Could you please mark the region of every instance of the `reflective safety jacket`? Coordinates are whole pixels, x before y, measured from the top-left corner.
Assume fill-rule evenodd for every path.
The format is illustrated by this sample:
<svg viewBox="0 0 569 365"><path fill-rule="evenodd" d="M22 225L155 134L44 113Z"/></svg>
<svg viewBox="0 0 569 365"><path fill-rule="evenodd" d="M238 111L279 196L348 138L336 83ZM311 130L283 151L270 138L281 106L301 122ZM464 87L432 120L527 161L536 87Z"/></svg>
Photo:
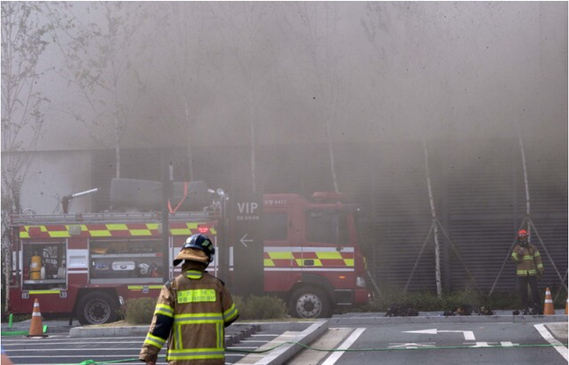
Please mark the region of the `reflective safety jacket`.
<svg viewBox="0 0 569 365"><path fill-rule="evenodd" d="M229 293L225 287L222 281L204 272L205 265L195 262L187 261L182 267L182 274L178 276L164 285L159 296L151 324L139 356L140 360L145 362L156 361L159 351L168 340L167 360L170 365L223 365L225 361L224 328L229 325L238 318L238 312Z"/></svg>
<svg viewBox="0 0 569 365"><path fill-rule="evenodd" d="M517 267L516 272L518 276L534 276L538 274L542 275L544 271L544 267L542 261L541 256L537 248L533 245L528 243L525 247L518 245L514 247L511 257L514 262L515 262ZM523 254L517 253L521 250L523 250Z"/></svg>

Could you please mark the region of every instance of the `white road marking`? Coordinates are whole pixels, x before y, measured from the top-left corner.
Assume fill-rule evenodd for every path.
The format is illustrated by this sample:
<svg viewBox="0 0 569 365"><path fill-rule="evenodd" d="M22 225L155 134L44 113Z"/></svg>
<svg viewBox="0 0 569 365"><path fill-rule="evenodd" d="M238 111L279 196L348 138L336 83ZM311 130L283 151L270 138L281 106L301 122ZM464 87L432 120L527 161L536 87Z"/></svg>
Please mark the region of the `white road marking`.
<svg viewBox="0 0 569 365"><path fill-rule="evenodd" d="M474 341L475 337L473 331L455 330L445 330L431 329L427 329L425 330L407 331L403 331L401 332L408 333L430 334L447 333L463 333L465 341Z"/></svg>
<svg viewBox="0 0 569 365"><path fill-rule="evenodd" d="M569 361L569 350L560 342L546 329L544 324L536 324L534 326L544 339L548 341L566 361Z"/></svg>
<svg viewBox="0 0 569 365"><path fill-rule="evenodd" d="M358 328L337 348L341 350L345 350L349 348L365 330L367 328ZM346 352L340 351L338 352L334 352L320 365L331 365L335 364L338 359Z"/></svg>
<svg viewBox="0 0 569 365"><path fill-rule="evenodd" d="M416 349L420 347L435 347L436 342L429 342L427 343L390 343L388 347L391 348L403 348L403 347L407 349Z"/></svg>

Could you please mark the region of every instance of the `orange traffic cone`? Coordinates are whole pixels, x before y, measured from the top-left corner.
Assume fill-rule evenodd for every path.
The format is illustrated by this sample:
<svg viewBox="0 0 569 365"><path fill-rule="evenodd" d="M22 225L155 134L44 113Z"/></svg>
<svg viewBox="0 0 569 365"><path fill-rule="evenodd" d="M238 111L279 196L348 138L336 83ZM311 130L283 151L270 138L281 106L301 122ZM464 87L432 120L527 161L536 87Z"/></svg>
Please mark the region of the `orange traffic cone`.
<svg viewBox="0 0 569 365"><path fill-rule="evenodd" d="M569 309L569 296L566 303L565 313L567 316Z"/></svg>
<svg viewBox="0 0 569 365"><path fill-rule="evenodd" d="M555 314L551 292L549 288L546 288L545 297L544 307L543 314L546 315L553 315Z"/></svg>
<svg viewBox="0 0 569 365"><path fill-rule="evenodd" d="M36 298L33 306L33 310L28 337L46 337L48 336L43 334L43 328L39 302Z"/></svg>

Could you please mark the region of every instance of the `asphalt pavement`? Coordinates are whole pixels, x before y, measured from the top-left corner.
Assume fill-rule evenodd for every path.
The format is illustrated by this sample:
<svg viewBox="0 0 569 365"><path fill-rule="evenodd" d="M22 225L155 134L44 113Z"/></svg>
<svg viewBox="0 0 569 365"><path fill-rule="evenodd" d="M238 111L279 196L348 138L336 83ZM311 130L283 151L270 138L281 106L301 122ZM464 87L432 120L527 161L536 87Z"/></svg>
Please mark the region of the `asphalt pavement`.
<svg viewBox="0 0 569 365"><path fill-rule="evenodd" d="M382 312L374 313L348 313L334 316L328 319L299 321L267 322L238 322L226 328L226 346L230 346L250 336L260 329L281 333L293 330L293 336L288 339L287 343L267 353L254 363L261 365L275 365L282 364L299 352L304 348L294 344L308 345L327 332L329 328L345 326L354 326L405 323L470 323L493 322L532 323L551 323L556 322L567 323L568 317L564 310L556 310L554 315L513 315L511 311L495 311L495 315L461 315L445 316L438 312L420 312L418 316L398 317L391 317ZM59 333L69 333L69 337L106 337L136 335L145 335L149 326L114 326L110 325L96 326L81 326L74 320L70 326L69 319L43 320L43 325L47 327L46 334ZM13 323L10 329L8 323L2 323L2 336L9 336L10 332L25 331L29 330L30 320Z"/></svg>

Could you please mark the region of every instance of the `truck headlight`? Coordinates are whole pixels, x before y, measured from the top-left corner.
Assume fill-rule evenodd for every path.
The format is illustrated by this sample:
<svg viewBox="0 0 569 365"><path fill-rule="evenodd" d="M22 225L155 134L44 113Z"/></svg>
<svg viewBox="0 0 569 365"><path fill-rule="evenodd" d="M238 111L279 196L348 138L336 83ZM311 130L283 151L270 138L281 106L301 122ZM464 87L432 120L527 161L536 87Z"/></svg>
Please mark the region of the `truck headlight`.
<svg viewBox="0 0 569 365"><path fill-rule="evenodd" d="M365 277L356 277L356 286L361 287L366 287L366 282Z"/></svg>

